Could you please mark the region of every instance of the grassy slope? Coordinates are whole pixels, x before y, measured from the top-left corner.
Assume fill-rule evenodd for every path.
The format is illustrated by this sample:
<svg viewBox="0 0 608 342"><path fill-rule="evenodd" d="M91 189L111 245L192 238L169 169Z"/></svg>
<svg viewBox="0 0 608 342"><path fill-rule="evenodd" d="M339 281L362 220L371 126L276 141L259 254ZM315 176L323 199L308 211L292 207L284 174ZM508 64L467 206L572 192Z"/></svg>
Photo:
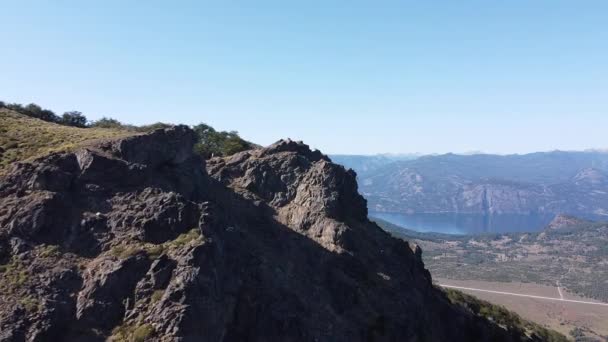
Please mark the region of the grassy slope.
<svg viewBox="0 0 608 342"><path fill-rule="evenodd" d="M0 174L4 173L12 162L30 160L53 152L70 150L81 145L98 140L121 137L135 134L131 132L122 130L91 128L79 128L59 125L33 118L5 109L0 109Z"/></svg>

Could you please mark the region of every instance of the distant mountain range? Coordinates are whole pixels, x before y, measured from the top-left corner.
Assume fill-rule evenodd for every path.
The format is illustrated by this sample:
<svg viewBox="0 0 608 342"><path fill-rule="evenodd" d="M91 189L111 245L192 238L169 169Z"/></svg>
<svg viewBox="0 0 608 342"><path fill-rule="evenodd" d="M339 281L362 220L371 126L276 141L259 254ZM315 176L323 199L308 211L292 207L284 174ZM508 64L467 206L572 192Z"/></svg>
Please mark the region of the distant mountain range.
<svg viewBox="0 0 608 342"><path fill-rule="evenodd" d="M490 214L513 213L521 214L544 213L566 213L587 216L608 216L608 153L597 151L574 152L554 151L517 155L498 155L484 154L464 155L450 154L425 156L397 159L384 156L332 156L333 160L355 170L358 175L360 190L367 199L371 211L414 213L469 213Z"/></svg>
<svg viewBox="0 0 608 342"><path fill-rule="evenodd" d="M332 155L330 156L333 162L343 165L356 171L360 178L366 176L371 175L376 171L389 164L399 161L413 160L421 156L420 154L377 154L375 155Z"/></svg>

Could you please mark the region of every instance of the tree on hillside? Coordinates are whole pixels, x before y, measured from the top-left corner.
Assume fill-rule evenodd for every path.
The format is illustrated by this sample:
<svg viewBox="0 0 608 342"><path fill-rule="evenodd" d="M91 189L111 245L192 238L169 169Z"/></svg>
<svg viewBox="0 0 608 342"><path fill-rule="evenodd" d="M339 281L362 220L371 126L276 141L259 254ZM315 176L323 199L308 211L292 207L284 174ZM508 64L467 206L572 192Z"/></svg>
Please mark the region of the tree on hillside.
<svg viewBox="0 0 608 342"><path fill-rule="evenodd" d="M115 119L104 117L100 119L92 122L89 126L89 127L98 128L119 129L124 128L124 125L119 121Z"/></svg>
<svg viewBox="0 0 608 342"><path fill-rule="evenodd" d="M43 120L51 122L58 122L59 120L58 116L52 111L47 109L43 109L39 106L35 104L32 103L25 106L24 110L29 116L37 118Z"/></svg>
<svg viewBox="0 0 608 342"><path fill-rule="evenodd" d="M195 146L195 152L206 158L213 156L225 156L253 148L253 145L240 137L236 131L217 131L212 127L206 124L202 123L201 124L194 126L193 129L197 135L199 141Z"/></svg>
<svg viewBox="0 0 608 342"><path fill-rule="evenodd" d="M174 126L173 124L164 123L162 122L158 122L152 124L140 126L129 126L134 130L140 132L151 132L158 129L163 129L170 128Z"/></svg>
<svg viewBox="0 0 608 342"><path fill-rule="evenodd" d="M84 128L87 124L87 119L81 112L77 111L70 111L64 113L61 118L61 123L65 125Z"/></svg>
<svg viewBox="0 0 608 342"><path fill-rule="evenodd" d="M55 123L59 122L59 118L53 111L46 109L41 108L40 106L33 103L31 103L25 106L15 103L7 103L0 101L0 108L6 108L28 116Z"/></svg>

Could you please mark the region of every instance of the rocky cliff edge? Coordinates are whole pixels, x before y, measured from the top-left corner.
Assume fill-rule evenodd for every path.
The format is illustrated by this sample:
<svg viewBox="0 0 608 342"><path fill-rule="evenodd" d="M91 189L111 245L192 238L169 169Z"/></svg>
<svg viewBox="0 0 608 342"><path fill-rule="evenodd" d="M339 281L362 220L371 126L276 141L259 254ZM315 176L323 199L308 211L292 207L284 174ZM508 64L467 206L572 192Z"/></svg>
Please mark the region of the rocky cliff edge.
<svg viewBox="0 0 608 342"><path fill-rule="evenodd" d="M93 144L74 152L53 154L28 163L17 163L0 181L0 341L101 341L105 340L172 341L376 341L517 340L528 338L506 330L450 304L442 292L434 288L420 258L420 249L413 251L406 242L393 238L367 219L366 201L358 194L354 172L332 163L329 158L302 143L284 139L268 147L204 161L191 152L196 137L188 127L180 126L147 134Z"/></svg>

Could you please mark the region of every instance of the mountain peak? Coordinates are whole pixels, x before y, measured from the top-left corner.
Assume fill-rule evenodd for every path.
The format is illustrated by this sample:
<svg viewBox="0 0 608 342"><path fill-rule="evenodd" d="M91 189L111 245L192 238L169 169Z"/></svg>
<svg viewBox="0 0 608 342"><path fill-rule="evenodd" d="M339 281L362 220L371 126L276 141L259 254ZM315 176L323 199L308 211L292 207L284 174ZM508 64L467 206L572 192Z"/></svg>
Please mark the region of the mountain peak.
<svg viewBox="0 0 608 342"><path fill-rule="evenodd" d="M420 257L421 250L392 237L367 219L366 203L357 190L355 173L331 162L327 157L302 143L284 140L268 147L204 161L192 152L193 136L190 128L178 126L146 134L102 142L71 151L53 154L13 167L0 181L0 318L0 340L32 340L46 341L119 340L136 336L150 340L262 340L266 341L307 340L360 341L365 340L423 340L512 341L514 334L451 303L443 292L434 287Z"/></svg>
<svg viewBox="0 0 608 342"><path fill-rule="evenodd" d="M311 150L309 146L301 141L294 141L288 138L286 139L282 139L267 147L259 150L259 156L266 156L278 153L287 152L294 152L299 154L313 161L321 160L321 159L329 161L329 158L317 150Z"/></svg>

